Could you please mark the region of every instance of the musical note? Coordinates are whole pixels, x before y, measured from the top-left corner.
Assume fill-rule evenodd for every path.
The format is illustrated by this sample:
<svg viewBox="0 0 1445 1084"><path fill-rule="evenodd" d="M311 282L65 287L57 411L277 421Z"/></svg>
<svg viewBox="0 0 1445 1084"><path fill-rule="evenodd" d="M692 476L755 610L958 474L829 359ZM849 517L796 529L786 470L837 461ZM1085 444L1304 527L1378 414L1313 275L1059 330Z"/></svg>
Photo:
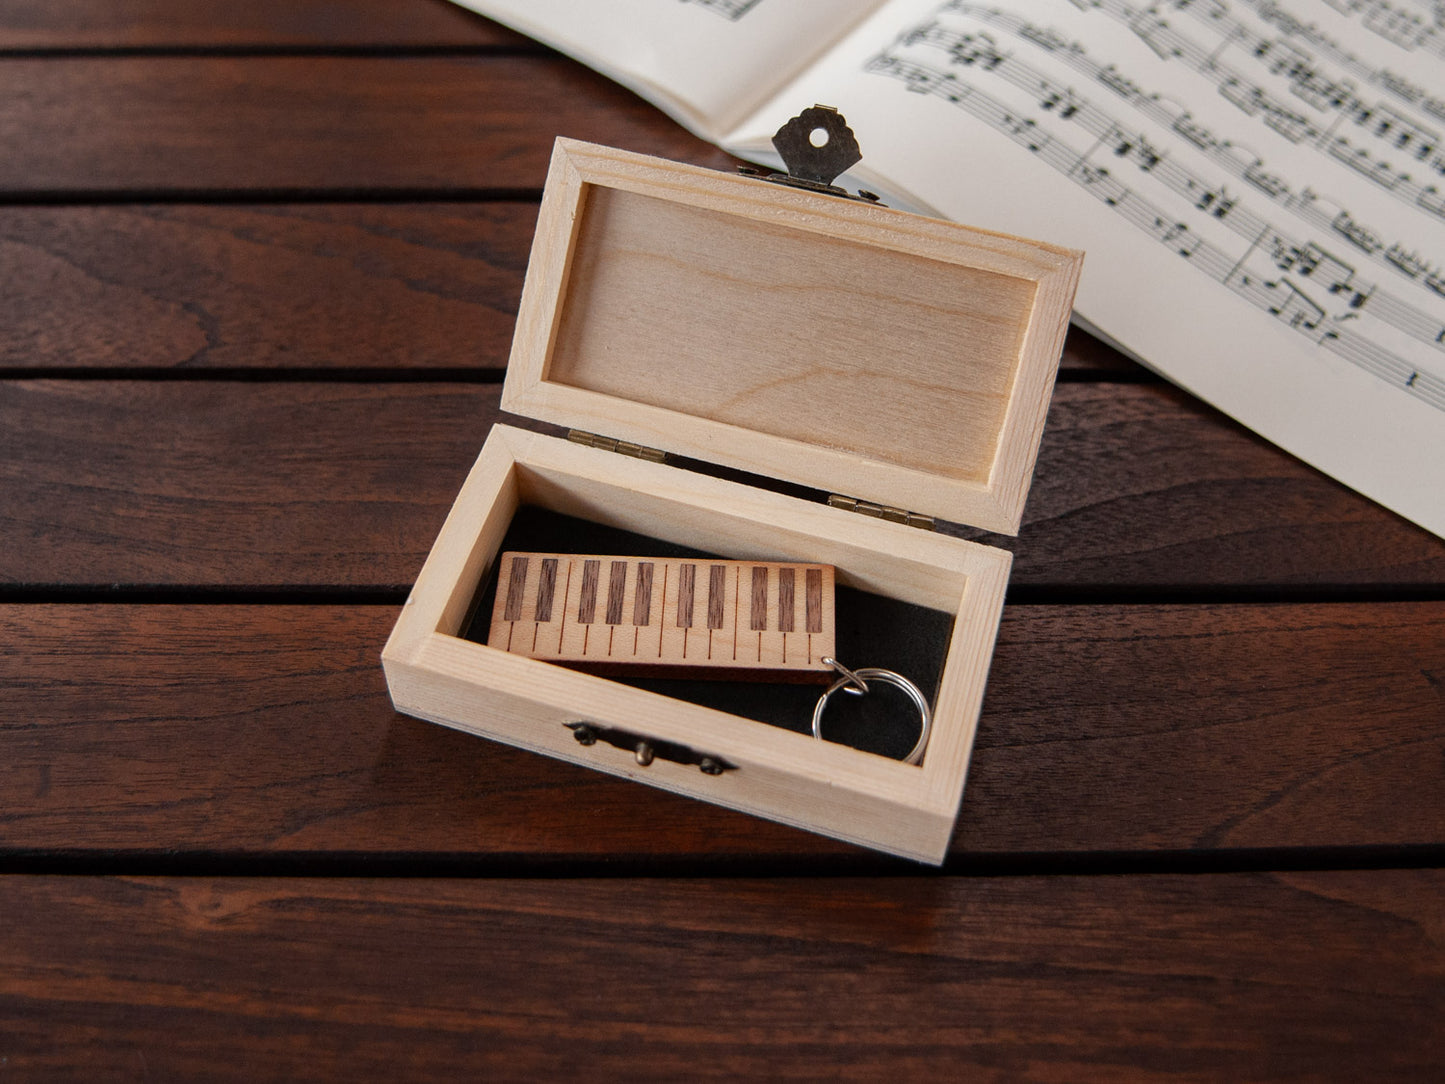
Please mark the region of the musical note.
<svg viewBox="0 0 1445 1084"><path fill-rule="evenodd" d="M1330 143L1328 150L1329 155L1384 188L1392 190L1403 183L1408 183L1409 175L1397 173L1388 163L1374 160L1367 150L1352 147L1345 137L1339 137Z"/></svg>
<svg viewBox="0 0 1445 1084"><path fill-rule="evenodd" d="M1262 122L1269 128L1295 144L1320 139L1321 130L1306 117L1265 95L1260 98L1260 112Z"/></svg>
<svg viewBox="0 0 1445 1084"><path fill-rule="evenodd" d="M1260 100L1263 96L1262 88L1246 83L1240 79L1232 77L1223 81L1219 86L1219 94L1247 115L1254 116L1260 111Z"/></svg>
<svg viewBox="0 0 1445 1084"><path fill-rule="evenodd" d="M1435 186L1431 185L1423 189L1417 197L1417 205L1435 215L1445 217L1445 198Z"/></svg>
<svg viewBox="0 0 1445 1084"><path fill-rule="evenodd" d="M1445 296L1445 259L1433 260L1424 241L1384 235L1342 203L1291 176L1236 140L1230 126L1155 92L1131 70L1092 55L1078 38L1000 7L952 0L936 16L909 29L867 66L900 82L910 91L947 100L1062 174L1106 208L1199 273L1338 356L1404 389L1412 367L1395 350L1399 335L1445 352L1445 321L1423 302ZM1445 154L1432 127L1408 120L1407 111L1360 99L1354 70L1343 77L1277 24L1276 33L1259 33L1230 18L1221 0L1195 0L1169 9L1214 27L1245 52L1227 61L1162 15L1162 4L1143 10L1130 0L1079 0L1078 8L1117 21L1163 48L1165 60L1203 72L1240 118L1248 118L1322 163L1334 162L1429 215L1445 217L1445 183L1423 186L1389 163L1392 154L1445 175ZM1407 389L1445 409L1445 386L1427 373ZM1421 298L1408 301L1366 273L1370 262ZM1344 239L1351 260L1332 250L1329 238ZM1329 124L1314 120L1306 110L1337 118ZM1373 338L1386 328L1399 333L1394 340ZM1265 85L1270 79L1290 95L1285 99ZM1333 130L1346 122L1350 137ZM1272 221L1260 204L1274 206Z"/></svg>
<svg viewBox="0 0 1445 1084"><path fill-rule="evenodd" d="M1157 18L1137 21L1131 27L1138 38L1162 60L1170 60L1184 56L1186 41L1171 28L1166 19Z"/></svg>
<svg viewBox="0 0 1445 1084"><path fill-rule="evenodd" d="M1187 113L1174 120L1172 127L1175 132L1202 150L1210 150L1218 146L1219 142L1216 138L1208 129L1193 121L1191 115Z"/></svg>
<svg viewBox="0 0 1445 1084"><path fill-rule="evenodd" d="M1308 104L1320 111L1341 111L1357 100L1355 84L1351 81L1330 79L1312 69L1300 73L1291 83L1290 90Z"/></svg>
<svg viewBox="0 0 1445 1084"><path fill-rule="evenodd" d="M1036 26L1032 24L1026 24L1019 32L1019 36L1050 52L1079 47L1071 44L1064 36L1051 29Z"/></svg>
<svg viewBox="0 0 1445 1084"><path fill-rule="evenodd" d="M983 68L988 69L996 67L1006 59L1004 54L999 51L995 42L988 34L980 34L975 36L971 35L959 40L950 50L954 63L969 66L980 63Z"/></svg>
<svg viewBox="0 0 1445 1084"><path fill-rule="evenodd" d="M1277 199L1291 194L1291 188L1284 180L1276 175L1266 172L1262 167L1262 161L1258 160L1245 168L1243 175L1244 179L1272 197Z"/></svg>
<svg viewBox="0 0 1445 1084"><path fill-rule="evenodd" d="M1439 133L1414 122L1397 110L1385 105L1380 105L1355 122L1358 126L1367 127L1371 135L1411 154L1419 160L1424 160L1436 149L1440 140Z"/></svg>
<svg viewBox="0 0 1445 1084"><path fill-rule="evenodd" d="M1131 100L1143 97L1143 93L1133 81L1119 72L1114 65L1110 65L1098 72L1096 77L1098 81L1115 93L1126 99Z"/></svg>
<svg viewBox="0 0 1445 1084"><path fill-rule="evenodd" d="M1331 228L1364 251L1371 254L1382 251L1385 245L1378 235L1353 219L1347 211L1341 211L1332 222Z"/></svg>
<svg viewBox="0 0 1445 1084"><path fill-rule="evenodd" d="M1282 39L1276 39L1261 42L1254 50L1254 55L1264 60L1267 69L1271 74L1278 75L1293 79L1310 70L1311 57L1290 45Z"/></svg>
<svg viewBox="0 0 1445 1084"><path fill-rule="evenodd" d="M1384 253L1384 257L1402 272L1412 278L1417 278L1431 268L1416 252L1406 252L1397 241Z"/></svg>
<svg viewBox="0 0 1445 1084"><path fill-rule="evenodd" d="M1337 293L1350 285L1356 273L1356 268L1311 241L1301 246L1285 245L1282 239L1276 237L1275 262L1282 270L1293 270L1306 277L1317 280L1332 293Z"/></svg>
<svg viewBox="0 0 1445 1084"><path fill-rule="evenodd" d="M1050 90L1039 102L1041 108L1045 110L1051 110L1057 107L1058 111L1057 116L1061 119L1068 119L1074 116L1078 111L1078 106L1072 89L1066 89L1061 92Z"/></svg>
<svg viewBox="0 0 1445 1084"><path fill-rule="evenodd" d="M1164 158L1164 153L1153 146L1146 137L1141 134L1126 137L1123 133L1118 133L1114 145L1114 154L1118 157L1134 161L1140 170L1147 173L1156 168Z"/></svg>
<svg viewBox="0 0 1445 1084"><path fill-rule="evenodd" d="M1128 193L1128 189L1116 179L1111 176L1106 168L1097 167L1080 160L1077 169L1077 174L1087 190L1109 206L1117 205Z"/></svg>
<svg viewBox="0 0 1445 1084"><path fill-rule="evenodd" d="M692 3L734 22L741 19L762 0L683 0L684 3Z"/></svg>
<svg viewBox="0 0 1445 1084"><path fill-rule="evenodd" d="M1325 316L1325 310L1288 282L1282 280L1265 284L1271 291L1284 294L1283 299L1269 306L1268 311L1279 318L1291 327L1312 330L1316 329Z"/></svg>
<svg viewBox="0 0 1445 1084"><path fill-rule="evenodd" d="M1408 48L1419 45L1426 25L1416 13L1401 10L1378 0L1368 5L1364 21L1365 28L1397 45Z"/></svg>

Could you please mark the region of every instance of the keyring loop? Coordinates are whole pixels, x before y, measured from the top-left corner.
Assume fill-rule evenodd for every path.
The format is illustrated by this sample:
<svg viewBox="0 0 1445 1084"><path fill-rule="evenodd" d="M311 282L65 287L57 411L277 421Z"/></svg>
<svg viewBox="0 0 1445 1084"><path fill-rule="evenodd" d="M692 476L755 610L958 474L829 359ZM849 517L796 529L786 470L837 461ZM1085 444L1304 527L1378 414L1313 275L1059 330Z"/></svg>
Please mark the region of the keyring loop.
<svg viewBox="0 0 1445 1084"><path fill-rule="evenodd" d="M854 671L841 664L837 659L829 656L823 656L820 661L824 664L829 666L841 675L845 689L850 695L866 695L870 690L865 681Z"/></svg>
<svg viewBox="0 0 1445 1084"><path fill-rule="evenodd" d="M898 687L912 700L919 713L921 721L921 732L916 744L907 756L903 758L903 762L916 765L921 763L931 731L931 712L928 702L917 686L905 677L891 670L875 668L863 668L853 671L842 667L834 660L825 660L845 675L833 683L820 697L815 706L812 718L812 732L815 739L822 741L821 726L822 718L830 698L842 688L860 696L853 683L862 684L866 690L868 680L875 680Z"/></svg>

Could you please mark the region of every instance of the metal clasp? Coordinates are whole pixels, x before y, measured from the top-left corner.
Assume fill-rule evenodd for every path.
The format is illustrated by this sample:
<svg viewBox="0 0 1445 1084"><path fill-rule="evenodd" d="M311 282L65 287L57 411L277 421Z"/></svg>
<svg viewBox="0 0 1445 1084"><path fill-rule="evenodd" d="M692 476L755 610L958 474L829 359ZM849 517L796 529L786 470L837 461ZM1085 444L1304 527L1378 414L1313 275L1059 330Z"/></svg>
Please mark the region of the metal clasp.
<svg viewBox="0 0 1445 1084"><path fill-rule="evenodd" d="M862 157L856 137L835 107L815 104L785 123L772 138L773 146L786 166L788 173L770 173L751 167L739 167L740 172L772 182L806 190L882 206L877 194L860 189L856 196L832 183L837 176L858 163Z"/></svg>
<svg viewBox="0 0 1445 1084"><path fill-rule="evenodd" d="M646 768L656 759L687 765L696 765L704 774L716 776L726 771L736 770L737 766L716 755L699 752L684 744L651 738L621 729L587 722L564 723L580 745L590 746L600 742L632 752L638 765Z"/></svg>

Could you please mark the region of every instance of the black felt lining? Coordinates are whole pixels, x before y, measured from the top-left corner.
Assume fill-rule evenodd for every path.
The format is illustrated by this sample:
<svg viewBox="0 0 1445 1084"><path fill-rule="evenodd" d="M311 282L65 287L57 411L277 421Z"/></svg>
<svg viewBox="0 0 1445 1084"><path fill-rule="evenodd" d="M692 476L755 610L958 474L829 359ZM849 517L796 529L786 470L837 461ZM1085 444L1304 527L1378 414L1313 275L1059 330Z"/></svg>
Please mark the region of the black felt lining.
<svg viewBox="0 0 1445 1084"><path fill-rule="evenodd" d="M936 695L950 639L953 615L840 585L835 592L837 658L852 668L873 667L895 670L917 684L932 704ZM566 553L591 553L664 558L727 558L731 555L708 553L524 504L514 516L500 550ZM754 682L613 678L622 683L802 733L809 733L813 708L823 687ZM836 695L831 699L823 722L827 739L898 760L907 755L919 736L917 713L902 691L878 682L867 697ZM493 566L483 578L462 635L469 640L485 644L497 589L498 569Z"/></svg>

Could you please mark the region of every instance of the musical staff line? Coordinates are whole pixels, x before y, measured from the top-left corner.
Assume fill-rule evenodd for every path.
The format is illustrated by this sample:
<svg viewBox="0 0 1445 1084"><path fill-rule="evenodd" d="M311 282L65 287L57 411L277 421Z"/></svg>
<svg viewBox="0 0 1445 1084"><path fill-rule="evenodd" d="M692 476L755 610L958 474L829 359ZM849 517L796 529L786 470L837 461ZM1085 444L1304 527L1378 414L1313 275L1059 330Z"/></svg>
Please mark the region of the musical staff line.
<svg viewBox="0 0 1445 1084"><path fill-rule="evenodd" d="M1072 88L1059 86L1008 52L987 32L964 33L942 24L940 16L983 10L997 22L1008 14L954 1L871 59L864 70L898 79L912 91L939 97L1007 136L1207 277L1335 355L1438 409L1445 410L1445 382L1358 329L1359 321L1370 318L1434 350L1445 349L1445 323L1382 290L1356 272L1355 258L1370 259L1443 296L1439 275L1422 258L1398 245L1387 247L1341 209L1334 210L1317 195L1280 186L1275 198L1288 196L1296 212L1329 229L1352 249L1350 260L1278 227L1253 211L1238 196L1198 176ZM1094 159L1103 153L1134 164L1143 180L1189 202L1189 213L1176 213L1122 181ZM1037 115L1010 106L980 87L987 79L1030 96ZM1081 50L1018 18L1013 31L1067 49L1076 64L1086 59ZM1118 72L1099 81L1120 96L1153 101ZM1205 224L1248 242L1242 257L1202 231ZM1254 160L1239 165L1240 177L1258 188L1270 182ZM1090 135L1088 148L1082 150L1057 131L1062 124ZM947 59L942 67L920 56L920 50L942 50ZM1097 78L1106 70L1089 58ZM978 83L961 77L961 70L972 72Z"/></svg>
<svg viewBox="0 0 1445 1084"><path fill-rule="evenodd" d="M1126 132L1121 121L1079 98L1072 90L1059 87L1027 65L999 53L1000 59L986 68L1019 89L1038 95L1040 107L1068 120L1096 138L1094 148L1110 147L1117 158L1128 160L1168 190L1184 198L1245 240L1268 228L1276 237L1275 249L1290 255L1282 270L1297 262L1310 274L1309 262L1302 255L1307 245L1256 214L1222 186L1214 186L1152 147L1146 136ZM1343 294L1355 310L1369 302L1375 317L1433 349L1445 351L1445 323L1389 293L1380 292L1376 284L1356 274L1354 267L1325 253L1329 265L1341 269L1339 277L1325 286L1331 294ZM1386 267L1440 293L1445 293L1445 280L1416 254L1406 253L1398 244L1387 250L1382 243L1372 245L1346 212L1325 213L1319 197L1311 191L1307 197L1292 197L1291 203L1316 225L1332 229ZM975 44L970 35L934 30L909 38L909 44L933 44L966 61ZM1033 135L1025 145L1047 159L1051 137L1036 131L1038 122L1026 120L1021 122ZM1240 166L1239 177L1249 179L1249 167ZM1104 167L1093 176L1101 181L1109 174Z"/></svg>
<svg viewBox="0 0 1445 1084"><path fill-rule="evenodd" d="M1036 26L1009 12L956 0L945 9L1007 31L1024 41L1051 50L1054 58L1086 78L1109 87L1146 118L1187 140L1196 150L1265 197L1310 224L1336 230L1335 222L1346 210L1342 204L1268 170L1262 158L1230 140L1220 139L1183 109L1171 109L1167 98L1146 92L1120 76L1112 67L1095 61L1082 46L1067 41L1059 32ZM1410 254L1416 273L1406 270L1406 265L1385 256L1386 246L1382 243L1359 245L1374 262L1437 294L1445 297L1445 264L1428 260L1417 253ZM1060 96L1071 103L1075 92L1057 86L1010 54L997 65L1005 76L1015 73L1012 84L1028 92L1037 80L1042 98ZM1393 195L1436 216L1445 218L1445 199L1434 185L1400 185ZM1345 137L1336 137L1325 145L1325 153L1370 180L1377 180L1370 161L1357 155ZM987 37L940 28L935 32L943 45L948 37ZM1141 137L1139 166L1152 166L1147 138ZM1090 121L1091 110L1076 108L1064 117L1081 114L1081 123ZM1119 123L1106 116L1091 127L1096 131L1101 123ZM1353 241L1361 236L1357 229L1350 236ZM1433 334L1421 341L1433 341Z"/></svg>
<svg viewBox="0 0 1445 1084"><path fill-rule="evenodd" d="M761 0L682 0L683 3L691 3L733 22L739 21L763 1Z"/></svg>
<svg viewBox="0 0 1445 1084"><path fill-rule="evenodd" d="M1315 56L1283 40L1257 34L1226 14L1222 4L1211 4L1206 12L1193 3L1166 5L1190 14L1220 36L1220 44L1209 50L1177 30L1159 11L1165 5L1155 4L1141 10L1123 0L1092 0L1083 10L1101 15L1128 29L1164 60L1179 60L1212 85L1234 107L1294 143L1312 146L1347 166L1394 198L1445 218L1445 200L1437 184L1420 182L1409 172L1411 162L1429 169L1437 178L1445 178L1445 157L1440 132L1379 101L1366 101L1349 80L1338 80L1324 73ZM1243 70L1220 62L1221 55L1232 45L1242 52L1246 61L1269 76L1285 79L1292 95L1329 118L1321 123L1276 97ZM1341 123L1351 122L1368 143L1364 146L1337 131ZM1405 159L1406 166L1398 166L1381 156L1376 146ZM977 14L975 5L960 3L955 10Z"/></svg>
<svg viewBox="0 0 1445 1084"><path fill-rule="evenodd" d="M1323 0L1335 11L1347 17L1360 16L1361 27L1383 40L1408 51L1419 49L1445 60L1445 41L1437 24L1426 24L1413 13L1403 13L1385 0ZM1255 10L1260 19L1278 27L1287 36L1303 37L1314 47L1329 55L1331 60L1389 89L1390 73L1371 67L1323 33L1313 24L1304 22L1283 9L1273 0L1238 0L1242 4ZM1445 116L1445 104L1440 110Z"/></svg>

